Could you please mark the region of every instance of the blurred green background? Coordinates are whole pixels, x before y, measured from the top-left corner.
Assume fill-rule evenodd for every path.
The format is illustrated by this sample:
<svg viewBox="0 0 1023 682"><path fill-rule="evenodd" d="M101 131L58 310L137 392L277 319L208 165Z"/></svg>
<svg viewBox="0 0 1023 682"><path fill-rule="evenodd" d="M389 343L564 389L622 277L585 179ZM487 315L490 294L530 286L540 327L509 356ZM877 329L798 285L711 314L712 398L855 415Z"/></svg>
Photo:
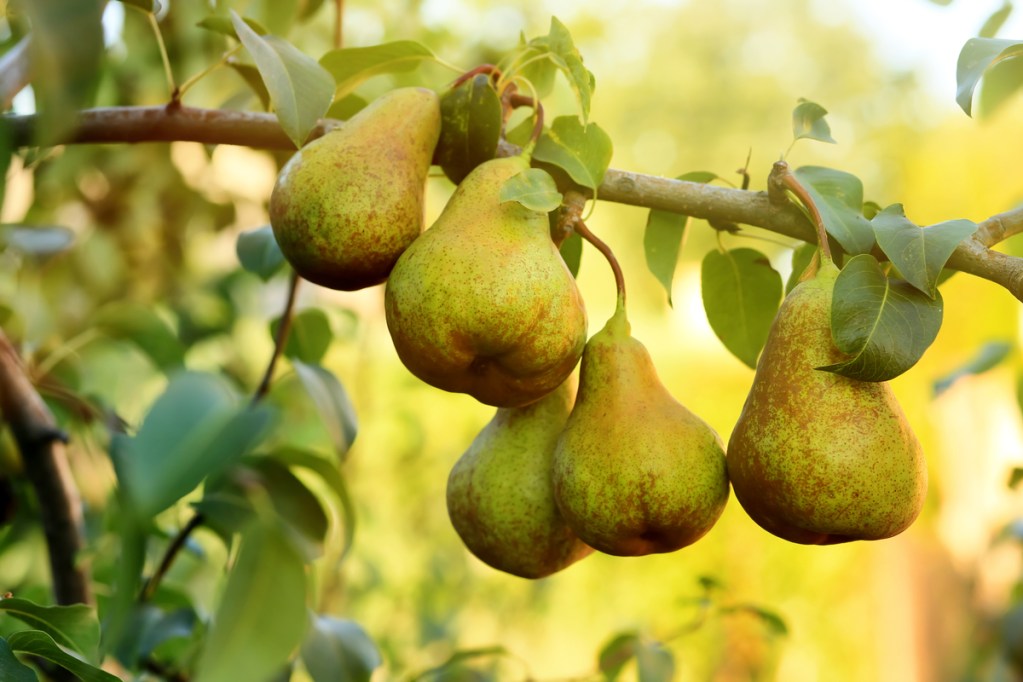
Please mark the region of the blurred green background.
<svg viewBox="0 0 1023 682"><path fill-rule="evenodd" d="M791 545L759 530L732 499L717 526L697 544L673 554L632 559L595 555L542 582L529 582L491 570L465 551L447 519L444 494L448 470L492 413L466 396L444 394L415 380L397 361L382 317L382 286L351 294L302 285L298 308L324 308L336 338L324 361L344 381L359 415L360 432L345 470L359 516L354 551L340 567L324 560L317 578L326 588L325 609L359 621L385 653L381 680L403 677L441 663L454 651L500 644L513 655L471 662L506 679L580 679L594 673L598 649L616 633L638 630L675 652L679 680L1010 680L997 646L998 621L1014 602L1023 567L1011 529L1023 506L1007 480L1023 459L1023 436L1017 400L1019 301L993 284L958 274L943 286L946 320L936 341L917 366L892 384L929 457L931 484L925 513L907 533L887 541L820 548ZM413 38L464 69L496 60L520 38L545 34L552 14L566 22L597 81L592 116L614 139L614 168L670 176L703 169L733 180L750 153L753 189L762 189L770 166L791 142L790 112L800 96L826 106L837 146L801 141L787 157L792 165L827 165L859 175L871 202L904 204L909 217L922 226L959 217L979 221L1023 200L1019 176L1023 106L1017 99L978 121L967 118L954 104L954 56L998 3L973 3L972 13L920 0L841 2L733 0L486 3L475 0L347 0L344 29L347 47ZM189 348L185 362L190 368L224 371L251 392L273 348L268 324L282 310L288 281L282 273L267 284L239 269L234 245L240 233L267 223L266 205L281 156L253 150L182 143L64 147L40 157L13 161L1 221L67 225L77 235L74 249L42 261L0 250L0 304L10 311L4 326L41 363L57 351L54 369L135 424L166 379L134 346L90 333L97 313L131 301L158 311ZM673 309L643 260L644 210L600 203L588 224L613 247L625 269L635 336L646 344L668 389L727 439L754 374L720 345L706 322L699 291L699 262L717 238L703 221L692 222L676 276ZM154 40L144 16L113 2L107 16L110 55L100 90L101 104L159 104L169 99ZM166 0L161 25L179 82L220 58L224 40L193 27L210 9L204 1ZM89 506L102 510L113 485L102 429L95 425L73 433L72 462ZM271 396L285 410L294 441L322 447L327 437L286 367ZM610 271L594 251L586 250L579 278L594 332L612 312L615 294ZM256 106L237 73L220 68L185 95L189 106ZM988 372L963 377L937 397L933 385L994 340L1011 344L1010 357ZM308 22L291 25L287 38L316 58L332 46L331 9L328 2ZM792 241L751 228L723 237L725 245L761 248L787 276ZM208 605L220 565L184 558L170 578ZM453 74L434 64L411 73L370 79L358 92L367 98L411 81L443 90ZM428 183L428 219L437 216L453 186L439 175ZM38 557L0 567L6 582L39 566ZM274 10L274 2L233 3L254 17ZM562 88L547 108L571 112L571 96ZM787 625L787 636L750 608L776 613ZM187 517L183 507L164 518L170 532ZM214 539L200 531L196 540L216 553ZM933 54L944 55L945 73L934 70ZM900 46L898 34L927 37Z"/></svg>

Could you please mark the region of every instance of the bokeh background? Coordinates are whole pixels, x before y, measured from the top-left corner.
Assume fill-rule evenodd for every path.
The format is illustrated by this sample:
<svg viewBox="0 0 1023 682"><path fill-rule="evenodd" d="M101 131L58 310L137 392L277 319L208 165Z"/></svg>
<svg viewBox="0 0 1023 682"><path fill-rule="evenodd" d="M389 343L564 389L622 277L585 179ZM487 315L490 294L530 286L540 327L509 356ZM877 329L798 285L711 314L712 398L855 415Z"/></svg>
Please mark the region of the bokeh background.
<svg viewBox="0 0 1023 682"><path fill-rule="evenodd" d="M879 681L1013 679L1001 643L1001 620L1014 606L1021 577L1019 521L1023 500L1008 484L1013 467L1023 465L1023 436L1018 401L1020 306L1005 290L960 274L942 286L946 318L937 340L915 367L892 384L927 453L931 482L926 508L916 524L894 540L820 548L791 545L759 530L732 499L717 526L697 544L673 554L632 559L595 555L546 580L529 582L491 570L466 552L447 519L444 493L448 471L492 413L466 396L444 394L412 378L397 361L381 313L383 287L348 294L303 285L298 308L323 308L336 337L324 361L344 381L360 419L360 432L344 471L359 515L354 551L340 567L326 560L319 571L327 609L359 621L380 646L386 662L379 679L402 679L442 662L455 651L500 645L509 655L471 660L467 666L508 679L588 679L601 646L618 633L636 630L674 652L679 680ZM733 180L749 154L754 190L791 141L791 110L801 96L826 106L837 146L802 140L787 156L792 165L827 165L859 175L871 202L904 204L908 216L922 226L959 217L979 221L1023 201L1019 162L1023 155L1023 103L1016 99L977 121L954 104L956 56L1000 2L901 0L645 0L502 2L471 0L347 0L344 29L346 47L412 38L462 68L496 60L520 39L545 34L552 14L567 24L597 81L592 116L614 140L613 168L670 176L703 169ZM245 389L255 386L273 347L268 324L282 309L288 279L282 274L268 283L240 270L234 248L239 233L267 223L266 204L281 156L240 148L176 144L59 148L44 158L15 159L0 220L68 225L76 232L76 248L44 263L0 251L0 303L17 313L17 335L39 360L59 348L82 393L98 396L133 424L166 380L132 345L89 334L90 321L99 310L128 301L156 309L189 345L188 367L227 372ZM643 261L644 210L601 203L588 223L621 258L629 290L634 334L648 346L663 381L674 395L728 439L754 372L727 353L708 326L700 298L699 263L717 236L702 220L691 223L676 275L672 306ZM168 96L152 34L142 15L110 2L106 21L110 56L99 99L105 104L159 104ZM205 1L165 0L161 24L179 80L219 58L224 42L193 27L210 9ZM77 432L71 457L88 502L96 510L108 504L112 479L101 428ZM271 398L287 412L294 441L321 448L326 438L314 411L285 369ZM602 258L588 249L578 276L595 332L614 305L613 280ZM237 74L219 69L190 91L184 102L197 106L254 106ZM792 241L751 228L723 237L726 246L761 248L784 276L790 269ZM211 606L219 564L185 556L170 578ZM411 73L370 79L358 92L367 98L412 81L443 90L453 73L434 64ZM315 58L331 47L330 2L311 21L291 27L288 38ZM938 395L934 386L994 342L1009 343L1008 357L987 372L963 376ZM6 581L40 567L38 552L25 551L0 567ZM427 216L436 217L453 186L439 175L429 181ZM573 101L563 86L552 97L548 110L570 114ZM232 3L253 15L273 9L258 1ZM1012 16L1001 35L1020 38L1023 25ZM182 508L163 519L171 531L188 516ZM200 532L196 539L216 558L217 540ZM786 633L754 609L778 615ZM1000 248L1023 255L1011 240Z"/></svg>

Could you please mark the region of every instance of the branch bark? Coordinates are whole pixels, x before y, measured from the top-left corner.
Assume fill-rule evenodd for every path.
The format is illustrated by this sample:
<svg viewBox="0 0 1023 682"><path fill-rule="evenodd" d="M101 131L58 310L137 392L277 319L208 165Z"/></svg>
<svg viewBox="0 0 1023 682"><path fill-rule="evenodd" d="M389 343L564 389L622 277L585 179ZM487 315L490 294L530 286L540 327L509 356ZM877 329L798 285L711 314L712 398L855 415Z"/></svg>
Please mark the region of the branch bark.
<svg viewBox="0 0 1023 682"><path fill-rule="evenodd" d="M54 594L57 604L92 603L88 572L77 563L77 554L83 545L83 523L82 504L65 455L64 443L65 437L58 427L52 413L29 381L23 363L5 334L0 329L0 412L10 428L20 451L25 472L39 500L40 515L49 554Z"/></svg>
<svg viewBox="0 0 1023 682"><path fill-rule="evenodd" d="M289 150L295 148L271 114L174 106L95 109L81 112L78 127L65 143L126 143L192 141L208 144L227 144L269 149ZM794 205L773 205L766 192L737 189L677 180L609 168L597 195L600 200L675 212L701 219L750 225L808 242L816 242L814 228ZM995 282L1023 302L1023 259L994 251L991 247L1008 237L1023 231L1023 207L993 216L981 223L977 233L959 245L949 260L947 267ZM35 116L5 116L12 130L16 146L32 145ZM325 119L313 133L314 137L344 123ZM514 153L508 148L502 148L502 153ZM580 188L563 185L562 190Z"/></svg>

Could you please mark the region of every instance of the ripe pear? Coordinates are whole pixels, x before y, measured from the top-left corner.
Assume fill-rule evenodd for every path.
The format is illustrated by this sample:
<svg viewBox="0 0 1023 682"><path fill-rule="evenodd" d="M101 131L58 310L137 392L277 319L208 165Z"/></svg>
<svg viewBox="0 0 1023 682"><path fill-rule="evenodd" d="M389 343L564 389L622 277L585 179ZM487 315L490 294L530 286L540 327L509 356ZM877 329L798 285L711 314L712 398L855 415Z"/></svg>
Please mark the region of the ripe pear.
<svg viewBox="0 0 1023 682"><path fill-rule="evenodd" d="M447 505L452 524L468 549L481 560L494 568L520 577L535 579L557 572L591 553L592 549L581 542L561 517L553 497L551 473L554 448L571 411L575 392L574 381L571 377L542 399L524 407L500 408L453 467L447 483Z"/></svg>
<svg viewBox="0 0 1023 682"><path fill-rule="evenodd" d="M675 551L694 542L705 534L722 514L729 492L723 445L717 432L673 398L658 378L650 356L643 344L632 337L621 299L618 308L602 330L589 339L582 357L579 396L555 450L553 477L555 498L564 517L582 541L602 552L626 557Z"/></svg>
<svg viewBox="0 0 1023 682"><path fill-rule="evenodd" d="M922 451L888 383L862 382L818 369L847 359L833 344L830 326L833 289L839 269L826 258L816 276L797 285L783 302L771 327L748 397L730 439L727 455L728 471L737 499L752 519L766 530L786 540L803 544L826 544L887 538L899 533L913 523L925 499L927 478Z"/></svg>
<svg viewBox="0 0 1023 682"><path fill-rule="evenodd" d="M507 180L530 167L527 159L520 156L490 160L476 167L458 187L434 225L423 233L400 257L387 282L385 294L386 322L399 357L412 373L429 384L448 391L468 393L481 402L499 407L521 406L539 399L563 382L575 367L585 344L587 324L585 309L574 279L551 240L547 214L527 208L516 201L501 202L500 191Z"/></svg>
<svg viewBox="0 0 1023 682"><path fill-rule="evenodd" d="M268 205L272 229L283 254L300 276L324 287L352 291L385 281L398 257L424 229L423 200L425 181L440 132L440 113L438 96L426 88L400 88L381 96L341 126L304 146L281 168Z"/></svg>

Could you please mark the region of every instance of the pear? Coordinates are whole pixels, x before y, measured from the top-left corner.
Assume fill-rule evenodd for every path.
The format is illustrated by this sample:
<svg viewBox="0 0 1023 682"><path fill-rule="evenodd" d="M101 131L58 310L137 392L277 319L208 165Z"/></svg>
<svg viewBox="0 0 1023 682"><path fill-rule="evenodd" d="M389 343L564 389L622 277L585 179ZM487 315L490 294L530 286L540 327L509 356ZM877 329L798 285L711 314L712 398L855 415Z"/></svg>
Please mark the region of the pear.
<svg viewBox="0 0 1023 682"><path fill-rule="evenodd" d="M706 533L721 515L729 494L723 443L711 427L674 399L658 378L650 356L643 344L632 337L621 297L616 311L602 330L589 339L582 357L579 395L555 450L553 474L554 494L561 513L582 541L600 551L613 555L632 556L675 551L696 541Z"/></svg>
<svg viewBox="0 0 1023 682"><path fill-rule="evenodd" d="M501 407L517 407L537 400L561 384L573 370L585 344L587 324L584 304L572 276L551 239L547 214L527 208L516 201L501 202L500 191L506 181L529 167L528 159L519 156L490 160L476 167L459 185L435 223L402 254L389 277L385 292L386 321L399 358L416 377L445 391L468 393L483 403Z"/></svg>
<svg viewBox="0 0 1023 682"><path fill-rule="evenodd" d="M440 113L438 96L428 89L411 87L394 90L375 100L340 127L307 144L282 167L271 195L269 207L271 227L283 254L301 277L323 286L341 290L356 290L385 281L398 257L424 229L423 200L425 181L440 132Z"/></svg>
<svg viewBox="0 0 1023 682"><path fill-rule="evenodd" d="M816 276L797 285L785 299L774 320L756 370L754 381L727 447L728 472L738 501L757 524L781 538L800 544L827 544L892 537L908 527L919 513L926 494L927 476L922 450L887 383L862 382L817 369L846 359L833 343L830 327L832 295L838 268L825 258Z"/></svg>
<svg viewBox="0 0 1023 682"><path fill-rule="evenodd" d="M447 505L452 524L468 549L481 560L496 569L524 578L537 579L557 572L591 553L592 549L581 542L562 519L553 497L551 471L554 448L571 411L575 392L574 381L571 377L546 396L526 407L500 408L452 468L447 485Z"/></svg>

